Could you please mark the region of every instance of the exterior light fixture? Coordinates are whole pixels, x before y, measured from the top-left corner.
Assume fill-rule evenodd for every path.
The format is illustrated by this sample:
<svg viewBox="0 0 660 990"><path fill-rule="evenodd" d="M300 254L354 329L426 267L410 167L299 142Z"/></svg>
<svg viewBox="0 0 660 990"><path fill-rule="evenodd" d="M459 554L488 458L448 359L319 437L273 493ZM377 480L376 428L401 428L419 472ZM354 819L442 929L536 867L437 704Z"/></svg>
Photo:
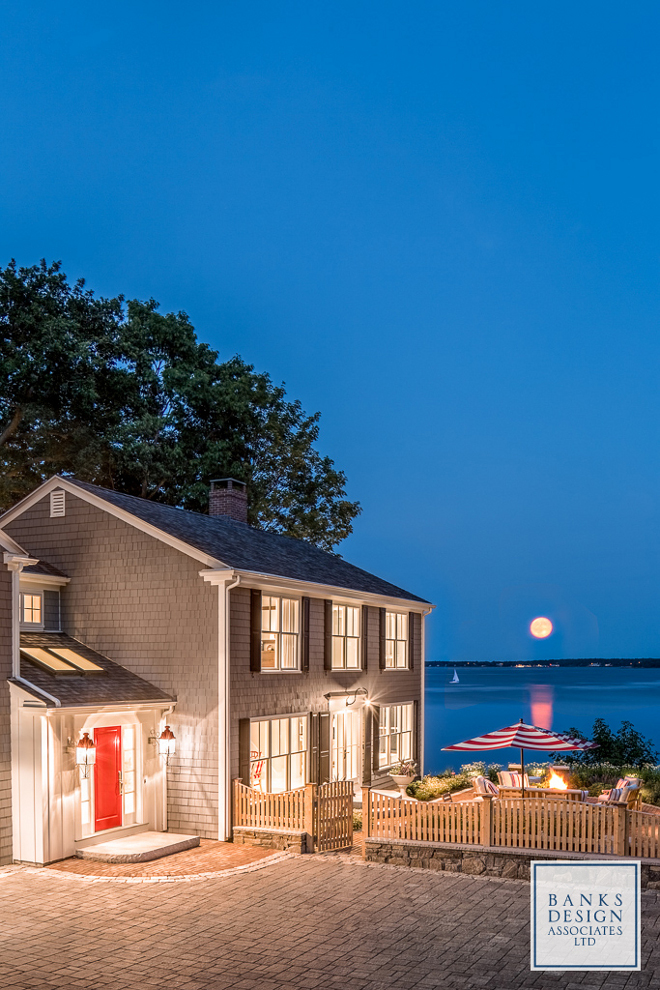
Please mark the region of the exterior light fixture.
<svg viewBox="0 0 660 990"><path fill-rule="evenodd" d="M88 732L85 732L76 745L76 764L81 768L81 777L86 779L89 775L89 769L95 765L96 757L96 749L95 744Z"/></svg>
<svg viewBox="0 0 660 990"><path fill-rule="evenodd" d="M175 753L176 741L175 737L168 724L166 725L158 740L160 756L165 757L166 765L169 765L170 756Z"/></svg>

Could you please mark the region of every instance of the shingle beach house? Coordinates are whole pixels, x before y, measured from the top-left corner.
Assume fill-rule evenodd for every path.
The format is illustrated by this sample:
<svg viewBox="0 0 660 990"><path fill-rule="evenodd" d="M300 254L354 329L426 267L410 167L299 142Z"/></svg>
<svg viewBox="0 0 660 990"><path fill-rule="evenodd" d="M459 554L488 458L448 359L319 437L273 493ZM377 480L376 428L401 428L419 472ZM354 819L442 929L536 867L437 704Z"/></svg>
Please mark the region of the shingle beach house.
<svg viewBox="0 0 660 990"><path fill-rule="evenodd" d="M355 785L384 783L389 768L401 758L422 759L424 618L431 608L428 602L307 543L254 529L247 524L246 486L227 478L211 484L209 515L178 509L55 476L0 518L0 862L48 863L65 858L102 836L121 836L145 829L231 838L231 782L234 777L265 792L282 792L312 781L353 780ZM95 763L90 769L80 763L85 745L94 745ZM175 739L162 744L166 724Z"/></svg>

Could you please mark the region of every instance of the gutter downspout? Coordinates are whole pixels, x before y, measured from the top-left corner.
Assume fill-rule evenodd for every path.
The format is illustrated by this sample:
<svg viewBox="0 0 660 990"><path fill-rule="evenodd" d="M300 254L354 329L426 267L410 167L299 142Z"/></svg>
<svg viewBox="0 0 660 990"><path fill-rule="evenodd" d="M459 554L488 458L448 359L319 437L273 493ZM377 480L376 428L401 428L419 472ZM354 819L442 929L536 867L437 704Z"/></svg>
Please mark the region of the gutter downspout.
<svg viewBox="0 0 660 990"><path fill-rule="evenodd" d="M240 575L235 575L233 580L225 581L219 588L219 630L218 711L219 752L218 769L218 837L222 842L231 839L231 799L231 761L230 732L231 724L229 707L230 701L230 591L239 585L241 580Z"/></svg>
<svg viewBox="0 0 660 990"><path fill-rule="evenodd" d="M60 700L47 692L43 689L33 684L28 680L19 675L12 675L12 683L15 682L28 688L32 691L36 692L51 701L52 701L55 707L60 708L61 704Z"/></svg>

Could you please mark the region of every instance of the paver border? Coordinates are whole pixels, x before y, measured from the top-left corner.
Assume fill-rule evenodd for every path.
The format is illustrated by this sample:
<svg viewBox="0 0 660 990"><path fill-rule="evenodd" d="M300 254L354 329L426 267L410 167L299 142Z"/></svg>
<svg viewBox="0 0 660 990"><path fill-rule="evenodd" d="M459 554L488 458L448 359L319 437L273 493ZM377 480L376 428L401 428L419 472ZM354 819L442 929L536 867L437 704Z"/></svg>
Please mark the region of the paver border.
<svg viewBox="0 0 660 990"><path fill-rule="evenodd" d="M98 876L85 874L71 873L46 867L33 867L18 865L11 865L0 869L0 879L20 873L35 876L44 877L48 879L61 878L71 881L79 881L85 883L113 883L136 884L190 882L201 880L218 879L244 873L253 872L294 856L288 852L274 852L273 854L253 863L238 866L216 871L209 871L193 874L133 877L121 876Z"/></svg>

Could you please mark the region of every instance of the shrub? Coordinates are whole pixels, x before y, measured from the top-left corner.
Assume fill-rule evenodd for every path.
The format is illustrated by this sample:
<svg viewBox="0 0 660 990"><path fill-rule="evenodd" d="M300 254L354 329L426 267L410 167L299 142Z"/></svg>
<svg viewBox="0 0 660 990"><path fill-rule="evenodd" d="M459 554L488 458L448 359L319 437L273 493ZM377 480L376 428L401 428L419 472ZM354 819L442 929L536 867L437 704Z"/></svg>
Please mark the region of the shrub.
<svg viewBox="0 0 660 990"><path fill-rule="evenodd" d="M422 801L433 800L445 794L465 789L471 786L476 776L483 775L497 783L497 772L500 768L500 764L492 764L487 767L482 761L469 764L464 764L457 773L452 769L448 769L441 773L435 774L427 774L422 778L412 782L407 789L408 795Z"/></svg>

